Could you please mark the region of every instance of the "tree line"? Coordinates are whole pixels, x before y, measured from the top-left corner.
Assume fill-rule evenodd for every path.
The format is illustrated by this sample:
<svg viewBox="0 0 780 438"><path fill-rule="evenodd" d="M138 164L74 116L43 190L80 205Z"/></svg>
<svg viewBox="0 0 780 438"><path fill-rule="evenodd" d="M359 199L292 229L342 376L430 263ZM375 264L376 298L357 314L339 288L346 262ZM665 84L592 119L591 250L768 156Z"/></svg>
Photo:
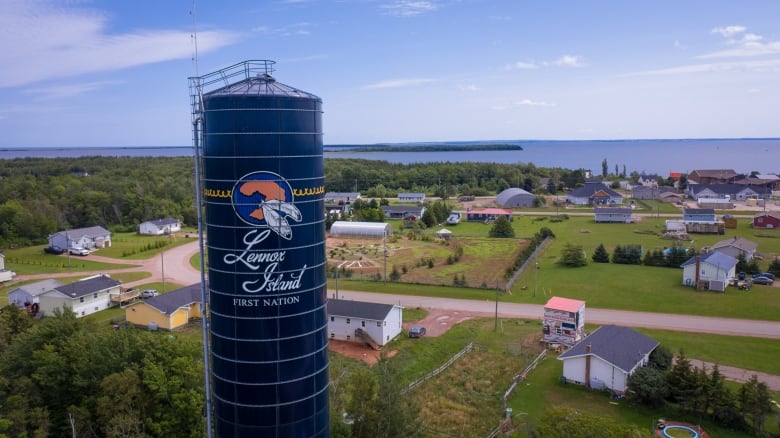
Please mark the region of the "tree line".
<svg viewBox="0 0 780 438"><path fill-rule="evenodd" d="M173 216L189 226L196 226L194 160L187 157L96 157L46 159L42 158L22 158L0 161L0 246L44 244L49 235L60 230L100 225L114 232L135 231L141 222ZM460 163L430 163L394 164L384 161L349 159L325 159L325 190L335 192L357 191L369 198L393 198L400 192L423 192L430 196L453 198L463 195L493 195L507 188L518 187L531 192L556 192L566 187L574 187L584 181L584 171L576 170L538 168L532 164ZM540 178L549 178L550 184L542 186Z"/></svg>

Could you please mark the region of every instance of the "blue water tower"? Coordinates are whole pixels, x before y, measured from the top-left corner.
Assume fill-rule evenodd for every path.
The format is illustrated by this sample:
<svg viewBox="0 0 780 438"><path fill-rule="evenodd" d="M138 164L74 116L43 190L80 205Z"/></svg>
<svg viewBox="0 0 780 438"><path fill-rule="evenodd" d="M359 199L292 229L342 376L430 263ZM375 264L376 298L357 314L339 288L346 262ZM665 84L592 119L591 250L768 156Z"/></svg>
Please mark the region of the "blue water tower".
<svg viewBox="0 0 780 438"><path fill-rule="evenodd" d="M324 185L322 102L319 97L276 81L272 74L274 61L248 61L190 80L194 83L193 106L196 119L196 146L200 152L202 194L208 262L209 338L214 431L218 437L304 437L329 435Z"/></svg>

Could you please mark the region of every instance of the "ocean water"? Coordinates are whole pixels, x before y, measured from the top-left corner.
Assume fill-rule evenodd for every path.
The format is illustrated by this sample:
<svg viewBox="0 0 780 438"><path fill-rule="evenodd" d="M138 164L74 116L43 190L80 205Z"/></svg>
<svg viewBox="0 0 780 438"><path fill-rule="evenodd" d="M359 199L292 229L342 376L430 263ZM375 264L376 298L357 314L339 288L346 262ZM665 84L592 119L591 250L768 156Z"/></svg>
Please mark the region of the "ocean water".
<svg viewBox="0 0 780 438"><path fill-rule="evenodd" d="M403 147L415 144L393 144L399 151L365 152L350 152L348 148L325 146L325 158L356 158L374 160L383 160L393 163L455 162L490 162L510 164L517 163L532 163L539 167L592 170L596 174L601 174L602 162L606 159L609 172L614 172L616 164L622 173L624 165L628 173L636 172L666 176L671 172L689 172L695 169L733 169L739 173L780 173L780 138L766 139L721 139L573 141L515 140L459 142L445 142L450 145L465 146L472 144L514 144L522 146L522 151L476 151L410 152ZM0 149L0 158L37 157L44 158L94 156L193 156L192 147L174 147L36 148L17 149L13 148Z"/></svg>

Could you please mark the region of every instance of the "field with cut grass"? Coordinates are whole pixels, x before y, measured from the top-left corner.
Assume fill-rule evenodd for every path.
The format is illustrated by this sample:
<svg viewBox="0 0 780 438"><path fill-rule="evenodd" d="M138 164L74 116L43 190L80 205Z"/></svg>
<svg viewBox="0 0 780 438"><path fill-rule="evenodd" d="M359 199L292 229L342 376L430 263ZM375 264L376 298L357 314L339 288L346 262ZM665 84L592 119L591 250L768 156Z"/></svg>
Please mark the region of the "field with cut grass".
<svg viewBox="0 0 780 438"><path fill-rule="evenodd" d="M737 236L755 241L762 256L761 267L767 269L770 259L780 255L780 230L753 230L748 219L739 219L737 229L727 229L725 235L693 235L693 241L677 242L661 238L664 218L644 218L635 224L596 224L591 217L571 217L560 222L551 221L549 217L523 216L512 221L518 239L486 239L490 226L482 223L465 223L448 227L469 256L464 263L459 262L452 265L436 263L433 268L422 267L419 271L439 280L439 285L452 286L453 269L462 269L469 286L480 288L472 279L489 272L496 278L503 278L504 272L514 259L507 255L513 244L518 247L542 227L549 227L557 237L538 259L540 269L524 271L512 288L511 295L503 295L500 300L543 304L553 295L585 300L589 307L780 321L780 288L756 285L747 292L731 287L725 293L699 292L682 284L682 268L649 267L641 265L597 264L589 260L597 245L603 244L611 255L617 245L637 244L650 251L678 244L687 247L692 246L700 249L725 239ZM340 288L383 292L484 299L486 291L451 287L432 288L416 284L403 274L397 282L341 281ZM567 242L581 245L589 262L584 268L569 268L558 264L562 248ZM442 245L433 241L412 241L420 255L430 247L440 251ZM388 258L388 267L402 260L391 251ZM400 247L407 245L405 236L396 236ZM471 250L471 241L480 243ZM534 285L538 293L533 296ZM432 233L440 228L425 231ZM331 281L329 288L336 287Z"/></svg>

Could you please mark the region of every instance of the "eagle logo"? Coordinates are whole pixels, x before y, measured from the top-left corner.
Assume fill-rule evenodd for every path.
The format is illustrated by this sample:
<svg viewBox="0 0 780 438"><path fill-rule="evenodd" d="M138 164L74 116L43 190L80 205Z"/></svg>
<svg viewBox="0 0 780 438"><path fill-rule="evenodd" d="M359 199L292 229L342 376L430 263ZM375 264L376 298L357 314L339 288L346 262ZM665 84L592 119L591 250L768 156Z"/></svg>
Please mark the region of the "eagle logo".
<svg viewBox="0 0 780 438"><path fill-rule="evenodd" d="M300 222L302 218L300 211L293 203L293 192L288 182L278 174L262 171L248 174L235 183L232 193L232 200L234 209L239 218L246 223L254 226L267 227L285 239L290 240L292 236L292 229L288 220Z"/></svg>

